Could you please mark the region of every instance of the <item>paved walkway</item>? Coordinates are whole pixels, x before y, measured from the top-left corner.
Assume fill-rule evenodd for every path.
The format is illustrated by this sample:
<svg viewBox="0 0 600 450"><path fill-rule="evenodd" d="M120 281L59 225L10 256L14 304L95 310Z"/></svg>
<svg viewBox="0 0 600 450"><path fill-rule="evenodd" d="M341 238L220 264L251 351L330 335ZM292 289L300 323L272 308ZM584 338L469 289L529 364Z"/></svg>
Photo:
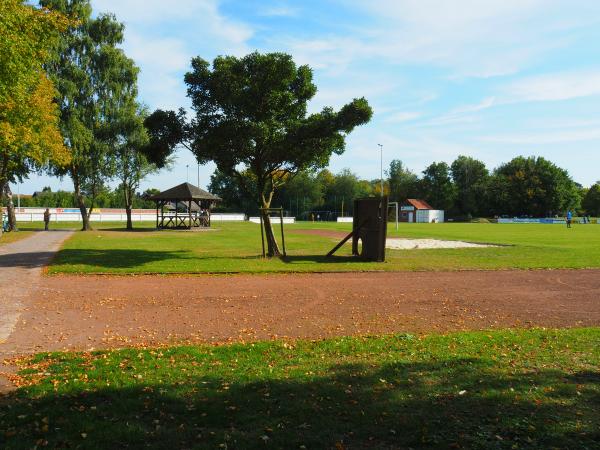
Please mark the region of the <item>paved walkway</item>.
<svg viewBox="0 0 600 450"><path fill-rule="evenodd" d="M40 231L27 238L13 243L0 245L0 344L6 341L15 328L24 309L26 299L39 289L42 270L49 262L60 246L63 241L71 235L72 231ZM1 357L0 353L0 372L3 370ZM2 387L2 382L0 378L0 391Z"/></svg>

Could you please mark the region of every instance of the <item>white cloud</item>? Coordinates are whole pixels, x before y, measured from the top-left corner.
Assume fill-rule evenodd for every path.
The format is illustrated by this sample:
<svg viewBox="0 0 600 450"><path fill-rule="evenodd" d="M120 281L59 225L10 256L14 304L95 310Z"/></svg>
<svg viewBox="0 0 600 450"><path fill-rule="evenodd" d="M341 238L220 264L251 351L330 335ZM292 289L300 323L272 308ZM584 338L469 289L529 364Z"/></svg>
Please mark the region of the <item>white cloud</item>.
<svg viewBox="0 0 600 450"><path fill-rule="evenodd" d="M563 5L555 1L539 0L381 0L374 2L340 1L348 8L357 8L364 12L366 25L344 34L332 34L309 39L289 38L281 40L295 55L300 55L309 64L330 70L369 58L383 62L402 64L412 63L431 64L452 69L452 77L476 76L484 78L515 73L533 64L549 51L566 46L570 41L562 34L556 33L557 29L572 29L587 24L597 22L600 15L600 2L591 2L584 0L574 0L569 5L567 14Z"/></svg>
<svg viewBox="0 0 600 450"><path fill-rule="evenodd" d="M298 15L300 9L287 5L278 5L276 6L268 7L258 13L263 16L270 17L294 17Z"/></svg>
<svg viewBox="0 0 600 450"><path fill-rule="evenodd" d="M553 101L573 99L576 98L600 95L600 69L585 71L577 71L547 74L525 78L517 81L507 86L503 90L506 97L506 102L541 101Z"/></svg>
<svg viewBox="0 0 600 450"><path fill-rule="evenodd" d="M253 35L252 27L233 20L220 13L218 0L179 0L175 2L160 0L93 0L94 12L113 12L119 21L126 24L124 48L125 52L136 61L141 70L139 82L141 100L153 108L175 108L188 104L183 78L193 56L200 55L208 59L221 54L232 54L241 55L250 52L247 42Z"/></svg>
<svg viewBox="0 0 600 450"><path fill-rule="evenodd" d="M498 135L499 136L487 136L480 138L481 141L508 144L526 144L531 145L554 144L585 141L600 141L600 129L563 130L554 132L550 131L546 132Z"/></svg>

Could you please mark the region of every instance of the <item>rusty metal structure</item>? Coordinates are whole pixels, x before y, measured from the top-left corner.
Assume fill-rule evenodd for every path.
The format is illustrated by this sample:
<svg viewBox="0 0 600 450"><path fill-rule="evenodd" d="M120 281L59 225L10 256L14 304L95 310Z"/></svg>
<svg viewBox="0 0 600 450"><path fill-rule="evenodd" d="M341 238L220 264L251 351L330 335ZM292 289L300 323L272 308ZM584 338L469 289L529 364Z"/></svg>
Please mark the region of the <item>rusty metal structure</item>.
<svg viewBox="0 0 600 450"><path fill-rule="evenodd" d="M326 255L331 256L343 245L350 239L352 239L352 255L367 261L372 261L381 262L385 261L385 250L387 230L388 200L387 196L378 197L355 199L354 204L353 227L352 231Z"/></svg>

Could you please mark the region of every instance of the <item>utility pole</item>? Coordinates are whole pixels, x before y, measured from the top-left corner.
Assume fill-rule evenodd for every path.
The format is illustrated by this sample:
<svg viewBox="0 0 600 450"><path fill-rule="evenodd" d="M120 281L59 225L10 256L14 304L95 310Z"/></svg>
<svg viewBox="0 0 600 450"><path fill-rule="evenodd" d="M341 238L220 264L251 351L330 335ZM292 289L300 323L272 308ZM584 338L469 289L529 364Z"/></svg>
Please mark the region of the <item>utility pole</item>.
<svg viewBox="0 0 600 450"><path fill-rule="evenodd" d="M200 188L200 165L198 162L197 167L197 187Z"/></svg>
<svg viewBox="0 0 600 450"><path fill-rule="evenodd" d="M186 167L187 179L188 184L189 182L189 164L187 164Z"/></svg>
<svg viewBox="0 0 600 450"><path fill-rule="evenodd" d="M383 146L382 144L378 144L378 145L380 148L380 170L381 190L381 195L383 198L384 194L384 190L383 171Z"/></svg>

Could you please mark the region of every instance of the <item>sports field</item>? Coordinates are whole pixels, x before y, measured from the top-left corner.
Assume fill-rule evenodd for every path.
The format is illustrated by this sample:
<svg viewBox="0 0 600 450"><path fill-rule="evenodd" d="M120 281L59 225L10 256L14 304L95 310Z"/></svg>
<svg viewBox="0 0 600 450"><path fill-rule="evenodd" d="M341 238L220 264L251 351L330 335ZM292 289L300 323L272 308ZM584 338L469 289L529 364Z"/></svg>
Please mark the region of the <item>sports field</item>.
<svg viewBox="0 0 600 450"><path fill-rule="evenodd" d="M139 225L137 231L127 232L118 224L101 224L94 232L78 232L66 242L49 269L49 273L245 273L359 271L416 271L587 268L600 268L600 225L576 225L571 229L558 225L512 224L401 224L398 232L390 223L388 237L446 239L495 244L499 247L452 249L387 250L386 263L374 263L358 261L350 257L350 245L345 245L332 259L324 256L339 239L330 236L302 234L306 230L322 230L324 234L336 231L340 234L350 231L351 224L323 223L300 223L285 225L287 258L269 260L261 257L260 227L252 223L214 223L212 230L194 232L180 231L155 231L150 223Z"/></svg>
<svg viewBox="0 0 600 450"><path fill-rule="evenodd" d="M397 233L391 224L388 237L429 238L494 244L498 247L424 250L388 250L385 263L367 263L351 259L349 245L330 261L323 256L349 228L351 224L301 223L285 226L288 258L261 258L259 226L251 223L219 223L211 231L155 231L149 222L133 232L124 231L121 224L102 224L95 232L74 232L48 267L51 277L45 277L33 253L15 264L6 253L0 267L28 274L14 279L28 286L35 276L29 270L39 270L37 286L23 301L20 318L6 342L0 342L0 371L13 388L0 396L0 448L337 448L595 448L600 444L598 401L600 397L600 285L600 226L505 225L487 224L403 224ZM539 269L591 269L587 270L494 271L498 269ZM149 275L132 277L92 275L96 273ZM270 272L337 272L343 273L266 274ZM239 275L195 275L206 273L247 272ZM22 230L39 229L40 224L22 224ZM359 271L384 271L388 273L351 273ZM59 224L76 229L79 224ZM457 273L469 269L487 270Z"/></svg>

